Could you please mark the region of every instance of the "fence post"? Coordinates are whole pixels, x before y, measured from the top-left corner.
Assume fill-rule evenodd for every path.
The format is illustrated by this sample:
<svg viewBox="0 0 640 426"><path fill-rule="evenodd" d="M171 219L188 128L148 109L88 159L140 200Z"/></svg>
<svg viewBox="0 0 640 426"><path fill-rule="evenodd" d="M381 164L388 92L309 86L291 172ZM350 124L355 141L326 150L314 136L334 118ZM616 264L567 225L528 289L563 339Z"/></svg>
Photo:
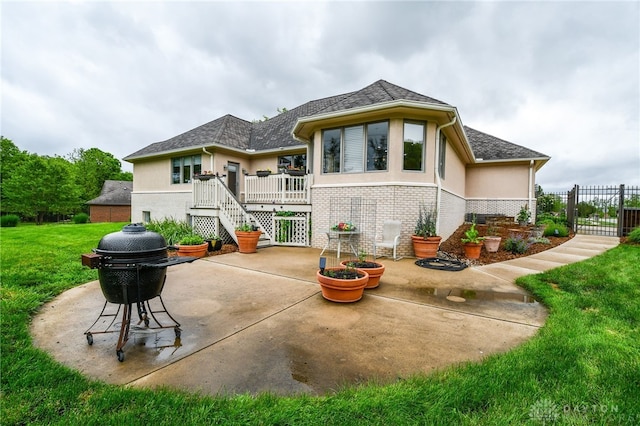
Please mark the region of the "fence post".
<svg viewBox="0 0 640 426"><path fill-rule="evenodd" d="M617 221L617 236L619 237L623 236L624 218L624 201L625 195L624 193L625 189L625 185L621 183L619 191L619 197Z"/></svg>

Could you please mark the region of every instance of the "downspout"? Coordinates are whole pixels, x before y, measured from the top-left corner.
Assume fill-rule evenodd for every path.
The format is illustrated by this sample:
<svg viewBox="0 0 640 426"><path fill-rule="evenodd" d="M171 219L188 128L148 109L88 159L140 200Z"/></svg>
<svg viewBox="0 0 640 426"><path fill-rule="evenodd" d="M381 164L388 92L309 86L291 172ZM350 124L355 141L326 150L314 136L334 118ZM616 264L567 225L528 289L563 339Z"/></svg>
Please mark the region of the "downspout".
<svg viewBox="0 0 640 426"><path fill-rule="evenodd" d="M440 139L440 135L441 129L448 127L456 123L458 117L454 115L453 119L448 123L441 125L436 128L436 140L435 159L434 163L435 167L435 174L437 187L436 200L436 231L439 235L440 227L440 216L441 194L442 185L441 178L439 172L439 159Z"/></svg>
<svg viewBox="0 0 640 426"><path fill-rule="evenodd" d="M209 155L210 157L210 171L213 172L213 153L208 152L205 147L202 147L203 152Z"/></svg>
<svg viewBox="0 0 640 426"><path fill-rule="evenodd" d="M535 194L533 193L534 189L533 184L533 174L534 160L530 160L529 172L528 191L528 201L529 211L532 212L533 201L534 197ZM533 222L535 225L535 216L537 216L537 211L536 214L533 218Z"/></svg>

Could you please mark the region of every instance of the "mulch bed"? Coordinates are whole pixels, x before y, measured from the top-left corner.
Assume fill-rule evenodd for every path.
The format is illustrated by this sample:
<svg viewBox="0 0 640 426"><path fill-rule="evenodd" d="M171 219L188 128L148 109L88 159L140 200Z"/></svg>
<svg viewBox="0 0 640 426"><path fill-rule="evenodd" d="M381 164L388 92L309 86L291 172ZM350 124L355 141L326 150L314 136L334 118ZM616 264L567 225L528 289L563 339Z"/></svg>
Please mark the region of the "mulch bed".
<svg viewBox="0 0 640 426"><path fill-rule="evenodd" d="M513 226L497 228L497 235L502 237L500 248L497 253L488 253L483 246L479 259L468 262L477 265L489 264L518 258L542 252L564 243L572 238L573 234L567 237L546 237L550 242L550 244L544 244L540 243L532 244L524 254L515 254L503 249L506 239L516 234L529 235L532 226L522 227L517 224L513 224ZM449 256L455 259L465 259L463 244L460 240L465 237L464 233L472 226L469 224L463 224L445 241L441 243L439 250L445 253ZM487 225L476 225L476 228L482 237L487 234Z"/></svg>
<svg viewBox="0 0 640 426"><path fill-rule="evenodd" d="M221 250L214 251L210 251L208 252L208 256L213 256L231 253L238 251L238 247L236 245L232 244L223 244Z"/></svg>

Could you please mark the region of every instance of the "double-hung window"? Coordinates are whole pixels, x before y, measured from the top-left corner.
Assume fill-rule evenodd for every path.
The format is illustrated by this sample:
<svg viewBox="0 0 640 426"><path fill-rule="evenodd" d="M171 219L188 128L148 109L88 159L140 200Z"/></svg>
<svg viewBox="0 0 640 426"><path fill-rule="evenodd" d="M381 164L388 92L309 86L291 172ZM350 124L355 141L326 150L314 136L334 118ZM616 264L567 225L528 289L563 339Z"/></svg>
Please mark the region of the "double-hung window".
<svg viewBox="0 0 640 426"><path fill-rule="evenodd" d="M201 163L201 158L200 154L195 156L188 156L172 158L172 184L190 183L194 175L200 174L202 170Z"/></svg>
<svg viewBox="0 0 640 426"><path fill-rule="evenodd" d="M360 173L367 171L387 170L387 162L388 122L381 122L357 125L341 128L324 130L322 137L322 155L323 173Z"/></svg>
<svg viewBox="0 0 640 426"><path fill-rule="evenodd" d="M410 122L404 122L403 151L403 170L408 171L419 171L423 170L425 147L425 127L424 123Z"/></svg>

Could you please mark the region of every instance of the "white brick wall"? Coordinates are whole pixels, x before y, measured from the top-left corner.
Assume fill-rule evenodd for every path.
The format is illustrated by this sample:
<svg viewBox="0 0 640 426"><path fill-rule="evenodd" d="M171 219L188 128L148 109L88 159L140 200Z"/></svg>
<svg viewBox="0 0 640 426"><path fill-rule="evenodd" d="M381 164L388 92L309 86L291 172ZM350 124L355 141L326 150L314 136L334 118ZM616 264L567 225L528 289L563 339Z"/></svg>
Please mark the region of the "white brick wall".
<svg viewBox="0 0 640 426"><path fill-rule="evenodd" d="M313 204L312 221L312 247L323 248L327 241L326 231L333 225L330 208L332 198L337 197L347 198L360 197L364 200L375 203L375 209L376 227L375 232L368 232L364 237L366 243L361 245L367 252L372 253L372 242L375 233L381 234L383 221L387 219L396 219L402 221L402 234L398 252L398 256L413 256L413 250L411 240L420 205L425 204L435 206L436 198L436 187L432 185L409 186L405 185L381 185L377 186L316 187L312 189L312 200ZM462 224L463 216L458 224Z"/></svg>

